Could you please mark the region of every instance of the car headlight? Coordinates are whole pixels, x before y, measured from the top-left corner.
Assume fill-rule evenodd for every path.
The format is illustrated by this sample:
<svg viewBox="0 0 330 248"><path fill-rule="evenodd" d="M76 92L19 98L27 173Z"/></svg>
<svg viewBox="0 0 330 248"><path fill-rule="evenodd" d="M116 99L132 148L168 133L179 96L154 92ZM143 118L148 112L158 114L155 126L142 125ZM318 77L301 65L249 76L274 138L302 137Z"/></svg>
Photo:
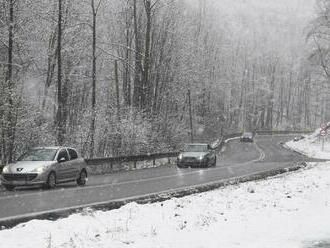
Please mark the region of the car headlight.
<svg viewBox="0 0 330 248"><path fill-rule="evenodd" d="M198 156L200 157L197 159L202 160L204 159L204 156L200 155L202 156Z"/></svg>
<svg viewBox="0 0 330 248"><path fill-rule="evenodd" d="M36 169L35 169L31 172L35 172L39 174L42 173L47 170L49 166L44 166L40 167Z"/></svg>
<svg viewBox="0 0 330 248"><path fill-rule="evenodd" d="M2 171L2 173L9 173L10 171L9 170L9 166L5 166Z"/></svg>
<svg viewBox="0 0 330 248"><path fill-rule="evenodd" d="M182 154L179 154L178 159L181 160L182 160L183 156Z"/></svg>

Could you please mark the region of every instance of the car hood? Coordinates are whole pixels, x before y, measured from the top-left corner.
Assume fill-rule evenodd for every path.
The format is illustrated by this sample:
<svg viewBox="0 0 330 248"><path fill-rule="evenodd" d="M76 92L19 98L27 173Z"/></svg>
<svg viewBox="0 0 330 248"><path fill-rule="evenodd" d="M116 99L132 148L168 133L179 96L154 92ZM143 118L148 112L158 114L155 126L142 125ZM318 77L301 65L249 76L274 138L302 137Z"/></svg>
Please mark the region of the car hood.
<svg viewBox="0 0 330 248"><path fill-rule="evenodd" d="M18 162L7 165L9 166L9 171L12 173L24 173L31 172L36 169L43 166L47 166L51 165L55 163L54 161L18 161ZM22 169L22 170L19 169L23 168Z"/></svg>
<svg viewBox="0 0 330 248"><path fill-rule="evenodd" d="M185 157L193 157L197 158L201 156L204 156L208 153L206 152L186 152L182 153L182 156Z"/></svg>

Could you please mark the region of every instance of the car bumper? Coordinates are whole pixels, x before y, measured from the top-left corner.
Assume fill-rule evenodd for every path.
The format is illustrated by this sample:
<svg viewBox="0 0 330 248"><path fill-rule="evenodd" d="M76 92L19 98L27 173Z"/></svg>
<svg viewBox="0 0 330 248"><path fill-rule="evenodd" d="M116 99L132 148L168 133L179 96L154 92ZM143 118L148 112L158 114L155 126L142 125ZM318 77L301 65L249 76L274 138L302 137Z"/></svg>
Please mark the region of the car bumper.
<svg viewBox="0 0 330 248"><path fill-rule="evenodd" d="M41 185L46 183L47 179L46 175L42 173L41 174L31 173L27 173L25 178L21 175L17 174L3 174L0 176L0 180L2 185L19 186L26 186ZM36 175L34 178L33 175L36 174ZM15 176L15 175L20 175L16 177Z"/></svg>
<svg viewBox="0 0 330 248"><path fill-rule="evenodd" d="M177 164L178 167L204 167L208 166L208 162L206 161L201 161L195 162L197 161L192 162L184 161L178 161Z"/></svg>

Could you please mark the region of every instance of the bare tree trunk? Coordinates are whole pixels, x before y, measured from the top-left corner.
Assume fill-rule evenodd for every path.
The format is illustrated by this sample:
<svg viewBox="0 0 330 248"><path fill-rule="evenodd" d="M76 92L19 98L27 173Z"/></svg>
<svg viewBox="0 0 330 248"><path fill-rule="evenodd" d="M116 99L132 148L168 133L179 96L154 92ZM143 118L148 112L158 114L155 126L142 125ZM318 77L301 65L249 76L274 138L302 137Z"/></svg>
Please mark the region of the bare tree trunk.
<svg viewBox="0 0 330 248"><path fill-rule="evenodd" d="M152 87L151 83L149 79L150 61L150 53L151 31L151 10L152 8L150 0L146 0L144 1L146 14L147 22L146 27L145 42L144 63L143 68L142 75L143 95L143 100L142 102L143 108L147 110L147 113L150 113L152 100L152 96L151 91L152 93Z"/></svg>
<svg viewBox="0 0 330 248"><path fill-rule="evenodd" d="M120 97L119 86L118 69L118 64L116 60L115 63L115 76L116 92L116 101L117 113L117 117L119 123L120 120Z"/></svg>
<svg viewBox="0 0 330 248"><path fill-rule="evenodd" d="M94 0L91 0L91 4L93 17L92 32L92 61L92 117L90 131L90 138L91 136L90 145L90 150L89 148L90 157L94 157L95 141L95 132L96 112L96 20L97 12L95 6Z"/></svg>
<svg viewBox="0 0 330 248"><path fill-rule="evenodd" d="M126 14L125 18L126 38L126 39L125 60L123 64L124 69L123 76L123 92L124 102L126 106L130 106L131 104L131 86L130 71L129 62L130 64L131 50L130 48L132 39L129 37L131 37L130 28L132 16L129 16L130 13L127 13L128 12L129 12L127 9Z"/></svg>
<svg viewBox="0 0 330 248"><path fill-rule="evenodd" d="M116 95L116 99L117 117L117 122L118 120L117 127L118 127L117 130L115 138L115 154L118 155L120 154L120 150L122 141L122 139L120 127L121 114L120 109L120 96L119 87L118 68L118 64L116 60L115 61L115 77Z"/></svg>
<svg viewBox="0 0 330 248"><path fill-rule="evenodd" d="M8 114L7 118L8 118L6 125L7 129L7 137L8 147L7 145L8 151L8 157L7 159L9 163L13 160L14 144L14 129L15 131L14 122L14 112L13 114L14 106L14 101L13 97L14 93L13 70L13 50L14 34L13 30L14 26L14 0L9 0L9 21L8 48L8 62L7 69L6 80L5 80L8 86L8 101L9 107Z"/></svg>
<svg viewBox="0 0 330 248"><path fill-rule="evenodd" d="M191 97L191 93L189 88L188 91L188 97L189 113L190 129L190 138L192 144L194 141L193 125L192 110Z"/></svg>
<svg viewBox="0 0 330 248"><path fill-rule="evenodd" d="M154 80L153 94L152 109L152 113L155 114L157 110L157 106L159 101L159 86L161 78L161 65L163 64L164 60L164 52L168 34L168 23L166 23L163 37L160 44L159 53L158 65L155 67L159 67L157 68L156 69L156 74ZM166 68L164 73L166 74Z"/></svg>
<svg viewBox="0 0 330 248"><path fill-rule="evenodd" d="M54 74L56 63L56 58L58 58L58 47L55 47L56 41L56 36L55 32L53 33L52 33L49 40L48 53L48 59L47 72L47 76L45 85L43 98L42 105L42 109L45 109L46 105L48 90L52 82Z"/></svg>
<svg viewBox="0 0 330 248"><path fill-rule="evenodd" d="M282 125L283 117L284 101L284 96L283 98L284 92L284 83L282 79L280 89L279 101L279 105L280 104L277 116L276 124L278 127L281 123Z"/></svg>
<svg viewBox="0 0 330 248"><path fill-rule="evenodd" d="M305 128L311 127L310 126L311 122L310 111L310 82L311 80L309 76L304 80L306 80L305 84L304 95L305 115Z"/></svg>
<svg viewBox="0 0 330 248"><path fill-rule="evenodd" d="M267 108L266 125L266 127L270 130L272 130L273 126L273 111L274 99L274 95L275 79L276 65L273 65L271 69L271 73L270 90L270 95Z"/></svg>
<svg viewBox="0 0 330 248"><path fill-rule="evenodd" d="M292 85L293 81L292 76L292 72L290 72L289 83L289 87L287 97L286 115L286 121L288 122L290 119L289 115L291 114L291 105Z"/></svg>
<svg viewBox="0 0 330 248"><path fill-rule="evenodd" d="M141 99L142 95L141 78L141 73L142 67L141 56L140 37L140 33L138 29L139 24L138 26L137 7L137 0L133 0L133 15L134 25L135 45L135 68L134 85L133 102L133 106L139 108L141 108Z"/></svg>
<svg viewBox="0 0 330 248"><path fill-rule="evenodd" d="M57 48L58 52L57 63L58 69L57 73L58 78L57 87L57 96L58 104L56 120L57 120L57 141L58 145L62 145L64 143L65 133L65 129L63 121L63 109L62 88L62 59L61 55L62 46L61 41L62 43L62 0L58 0L58 29Z"/></svg>

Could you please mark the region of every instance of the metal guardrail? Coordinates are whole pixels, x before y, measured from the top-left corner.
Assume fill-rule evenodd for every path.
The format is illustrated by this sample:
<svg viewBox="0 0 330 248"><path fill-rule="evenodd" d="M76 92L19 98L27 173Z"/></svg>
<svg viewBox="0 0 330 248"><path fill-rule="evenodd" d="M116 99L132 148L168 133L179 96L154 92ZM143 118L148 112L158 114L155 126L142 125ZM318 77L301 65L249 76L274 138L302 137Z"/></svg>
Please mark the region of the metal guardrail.
<svg viewBox="0 0 330 248"><path fill-rule="evenodd" d="M148 154L131 156L113 157L105 158L85 159L89 169L89 174L105 174L123 171L142 169L149 168L157 167L167 165L171 165L175 163L176 159L180 152L173 152L169 153Z"/></svg>
<svg viewBox="0 0 330 248"><path fill-rule="evenodd" d="M257 134L262 135L273 135L290 134L305 134L313 132L311 131L306 131L308 130L303 131L299 130L300 131L264 131L260 130L262 131L256 131Z"/></svg>
<svg viewBox="0 0 330 248"><path fill-rule="evenodd" d="M140 161L151 160L160 159L164 158L175 157L179 155L179 152L174 152L170 153L166 153L148 154L143 155L125 156L117 157L101 158L89 159L85 159L86 163L89 165L96 165L102 163L122 162L132 162L136 161L136 162Z"/></svg>

